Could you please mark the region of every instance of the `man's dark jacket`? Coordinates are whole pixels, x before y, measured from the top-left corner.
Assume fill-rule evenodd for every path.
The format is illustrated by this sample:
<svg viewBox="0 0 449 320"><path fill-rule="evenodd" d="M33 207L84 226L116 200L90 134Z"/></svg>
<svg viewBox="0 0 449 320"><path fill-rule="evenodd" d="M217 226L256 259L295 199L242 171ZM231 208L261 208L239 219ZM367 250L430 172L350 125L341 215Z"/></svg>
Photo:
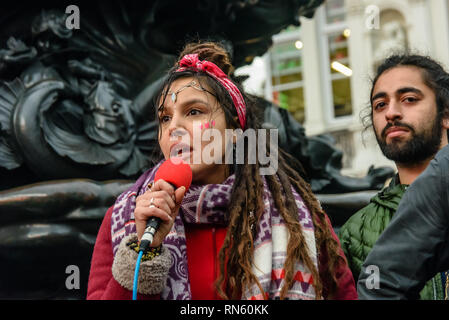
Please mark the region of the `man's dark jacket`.
<svg viewBox="0 0 449 320"><path fill-rule="evenodd" d="M427 168L410 186L403 196L397 211L389 225L379 238L364 263L358 283L358 289L359 299L419 299L419 293L427 281L437 273L449 270L449 145L439 151ZM373 265L379 267L379 290L374 284L375 277L369 272L365 272L366 268ZM368 270L373 270L371 266Z"/></svg>

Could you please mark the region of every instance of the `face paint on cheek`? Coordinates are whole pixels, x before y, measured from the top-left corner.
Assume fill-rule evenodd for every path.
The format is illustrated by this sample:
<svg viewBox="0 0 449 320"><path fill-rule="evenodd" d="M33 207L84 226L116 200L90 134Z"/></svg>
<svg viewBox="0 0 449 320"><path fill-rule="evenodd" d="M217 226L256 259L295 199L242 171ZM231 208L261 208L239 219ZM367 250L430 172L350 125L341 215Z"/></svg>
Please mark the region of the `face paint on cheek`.
<svg viewBox="0 0 449 320"><path fill-rule="evenodd" d="M214 121L202 123L200 126L200 129L203 130L203 128L206 129L211 128L215 126L215 120L212 120Z"/></svg>

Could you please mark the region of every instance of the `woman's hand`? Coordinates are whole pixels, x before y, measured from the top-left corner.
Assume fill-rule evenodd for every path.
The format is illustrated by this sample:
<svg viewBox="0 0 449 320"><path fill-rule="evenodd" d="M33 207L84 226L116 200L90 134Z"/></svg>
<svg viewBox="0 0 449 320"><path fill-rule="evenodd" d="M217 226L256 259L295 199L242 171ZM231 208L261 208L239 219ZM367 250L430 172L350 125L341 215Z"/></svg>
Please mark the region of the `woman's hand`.
<svg viewBox="0 0 449 320"><path fill-rule="evenodd" d="M173 186L161 179L154 183L150 190L141 195L136 198L136 207L134 213L138 241L140 242L146 227L147 220L153 217L157 217L161 219L160 225L154 236L153 241L150 246L152 247L156 247L160 246L164 239L171 229L180 207L181 203L186 191L184 186L174 190ZM154 206L150 207L152 198Z"/></svg>

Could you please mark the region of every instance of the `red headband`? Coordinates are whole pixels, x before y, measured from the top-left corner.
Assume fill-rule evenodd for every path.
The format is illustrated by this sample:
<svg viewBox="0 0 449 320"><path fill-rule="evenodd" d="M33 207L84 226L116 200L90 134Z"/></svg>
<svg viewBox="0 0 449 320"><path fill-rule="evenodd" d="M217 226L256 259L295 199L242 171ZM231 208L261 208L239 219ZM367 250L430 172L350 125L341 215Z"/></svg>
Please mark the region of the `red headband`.
<svg viewBox="0 0 449 320"><path fill-rule="evenodd" d="M175 71L178 72L184 71L187 69L193 69L197 71L201 71L205 72L211 76L219 82L227 91L230 95L232 99L237 112L240 124L243 130L245 129L246 117L246 108L245 103L243 97L241 93L236 86L226 75L218 66L211 62L203 60L204 61L199 60L198 54L188 54L183 57L179 63L179 68Z"/></svg>

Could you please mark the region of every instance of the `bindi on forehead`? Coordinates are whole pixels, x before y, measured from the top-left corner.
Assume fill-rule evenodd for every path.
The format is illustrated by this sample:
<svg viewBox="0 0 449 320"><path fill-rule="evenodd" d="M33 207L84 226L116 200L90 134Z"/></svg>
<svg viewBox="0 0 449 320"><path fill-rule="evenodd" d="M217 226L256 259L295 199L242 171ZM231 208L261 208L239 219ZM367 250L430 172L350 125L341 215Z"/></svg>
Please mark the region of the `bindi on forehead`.
<svg viewBox="0 0 449 320"><path fill-rule="evenodd" d="M188 83L182 86L175 91L170 91L169 89L168 93L167 93L173 103L175 103L177 100L177 95L181 92L187 88L191 88L195 89L199 91L207 91L207 90L203 88L194 80L193 80Z"/></svg>
<svg viewBox="0 0 449 320"><path fill-rule="evenodd" d="M181 108L181 109L189 105L196 104L204 105L208 110L213 112L217 111L221 109L219 105L215 95L207 89L202 87L197 81L193 80L188 83L180 86L173 86L176 88L173 90L169 89L163 96L163 100L160 105L158 109L159 114L165 110L176 109ZM190 90L188 89L193 89L204 94L199 96L195 94L191 91L184 97L180 101L179 94L185 90ZM210 98L208 92L212 97L212 101Z"/></svg>
<svg viewBox="0 0 449 320"><path fill-rule="evenodd" d="M193 89L199 92L200 92L204 93L207 97L207 93L216 98L216 95L207 88L206 88L199 83L199 82L195 80L191 80L190 82L184 85L183 85L175 90L170 90L171 88L167 92L166 96L170 96L169 97L172 103L175 103L178 99L179 94L186 89L192 88Z"/></svg>

